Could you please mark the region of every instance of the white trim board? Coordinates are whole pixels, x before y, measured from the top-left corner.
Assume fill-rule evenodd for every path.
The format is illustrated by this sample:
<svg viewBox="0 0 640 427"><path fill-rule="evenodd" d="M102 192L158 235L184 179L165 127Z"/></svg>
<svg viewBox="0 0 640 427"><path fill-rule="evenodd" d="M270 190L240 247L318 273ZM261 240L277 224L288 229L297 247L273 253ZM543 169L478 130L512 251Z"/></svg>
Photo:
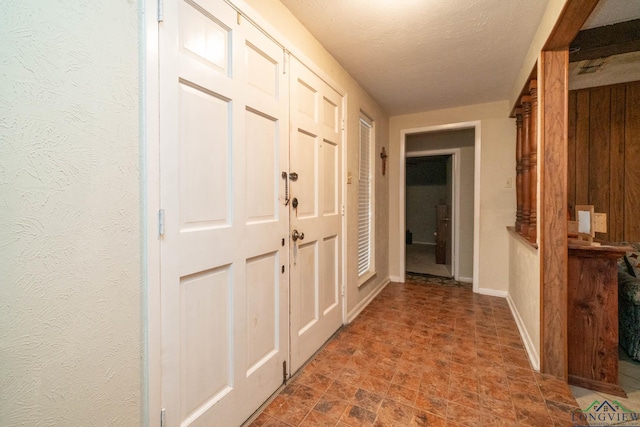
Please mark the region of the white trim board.
<svg viewBox="0 0 640 427"><path fill-rule="evenodd" d="M376 289L373 290L348 313L347 320L347 324L352 322L380 293L390 282L392 280L388 279L379 284Z"/></svg>
<svg viewBox="0 0 640 427"><path fill-rule="evenodd" d="M481 288L477 290L479 294L498 297L502 298L506 298L508 295L507 291L503 291L487 288Z"/></svg>
<svg viewBox="0 0 640 427"><path fill-rule="evenodd" d="M143 345L142 378L142 409L141 420L143 426L160 426L161 402L161 346L160 259L160 242L158 234L158 214L160 207L160 174L159 103L159 52L158 4L157 0L144 0L141 5L142 10L139 21L141 46L139 62L140 68L140 165L140 188L142 201L141 228L143 233L142 248L143 287L142 298Z"/></svg>
<svg viewBox="0 0 640 427"><path fill-rule="evenodd" d="M539 371L540 369L540 358L535 348L533 341L528 333L523 320L509 294L506 298L510 309L516 322L521 338L524 344L525 349L528 356L531 364L534 370Z"/></svg>
<svg viewBox="0 0 640 427"><path fill-rule="evenodd" d="M421 133L474 128L474 219L473 234L474 238L473 251L473 292L478 293L480 288L479 279L479 251L480 229L480 190L481 168L481 121L469 121L416 128L402 129L400 137L399 176L399 201L398 205L399 215L397 235L401 243L405 243L406 220L405 216L406 188L406 159L407 155L406 148L406 139L408 135ZM404 284L406 271L406 249L404 244L400 244L399 274L403 277L400 281ZM438 153L449 154L444 152L456 150L456 148L451 149L416 152L412 152L410 157L420 153L433 153L431 155L438 155ZM452 260L453 266L454 279L458 280L458 260ZM454 213L454 219L457 227L459 223L459 208ZM456 174L455 157L454 155L454 181L458 181L459 188L459 178ZM456 258L459 258L459 246L454 249ZM454 195L454 203L457 196ZM454 246L457 244L454 239ZM459 198L457 202L459 207Z"/></svg>

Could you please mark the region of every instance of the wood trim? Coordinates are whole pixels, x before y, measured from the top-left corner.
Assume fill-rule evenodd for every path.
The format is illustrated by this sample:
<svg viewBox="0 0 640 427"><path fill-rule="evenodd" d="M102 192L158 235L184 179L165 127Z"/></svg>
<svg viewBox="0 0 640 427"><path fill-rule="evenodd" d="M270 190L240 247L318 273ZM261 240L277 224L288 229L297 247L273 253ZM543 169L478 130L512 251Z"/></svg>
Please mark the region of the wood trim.
<svg viewBox="0 0 640 427"><path fill-rule="evenodd" d="M541 53L540 75L538 79L541 129L539 152L540 170L540 190L541 206L539 214L539 228L541 296L541 372L551 374L566 381L568 376L567 305L568 248L567 235L567 173L568 127L568 52L569 46L597 4L599 0L568 0Z"/></svg>
<svg viewBox="0 0 640 427"><path fill-rule="evenodd" d="M596 390L608 394L612 395L626 398L628 397L626 393L620 386L613 384L606 383L599 381L586 379L578 376L570 375L568 379L568 382L573 385L591 390Z"/></svg>
<svg viewBox="0 0 640 427"><path fill-rule="evenodd" d="M527 245L535 249L538 249L538 245L534 242L531 241L516 231L516 228L513 226L507 226L507 231L511 234L518 240Z"/></svg>
<svg viewBox="0 0 640 427"><path fill-rule="evenodd" d="M541 260L540 265L541 291L541 372L553 375L566 381L568 377L567 326L567 285L568 263L567 218L567 161L568 137L568 48L563 50L547 51L542 52L539 101L541 106L540 182L541 192L540 235Z"/></svg>
<svg viewBox="0 0 640 427"><path fill-rule="evenodd" d="M567 50L574 39L592 12L599 0L568 0L542 51L559 50Z"/></svg>

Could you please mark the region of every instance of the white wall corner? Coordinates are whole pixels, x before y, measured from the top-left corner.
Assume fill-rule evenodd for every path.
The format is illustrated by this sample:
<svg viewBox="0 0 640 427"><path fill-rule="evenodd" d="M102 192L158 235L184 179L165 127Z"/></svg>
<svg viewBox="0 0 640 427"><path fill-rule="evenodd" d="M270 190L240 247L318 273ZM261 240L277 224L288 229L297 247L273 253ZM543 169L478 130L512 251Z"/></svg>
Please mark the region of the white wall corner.
<svg viewBox="0 0 640 427"><path fill-rule="evenodd" d="M393 282L400 283L404 283L405 281L404 279L399 276L392 276L394 275L390 276L389 280Z"/></svg>
<svg viewBox="0 0 640 427"><path fill-rule="evenodd" d="M535 348L533 341L529 335L523 320L518 311L510 295L507 295L506 299L516 322L519 331L532 367L536 371L540 371L540 358Z"/></svg>
<svg viewBox="0 0 640 427"><path fill-rule="evenodd" d="M386 279L386 280L382 282L373 290L361 301L347 314L347 324L351 323L375 298L390 282L390 279Z"/></svg>

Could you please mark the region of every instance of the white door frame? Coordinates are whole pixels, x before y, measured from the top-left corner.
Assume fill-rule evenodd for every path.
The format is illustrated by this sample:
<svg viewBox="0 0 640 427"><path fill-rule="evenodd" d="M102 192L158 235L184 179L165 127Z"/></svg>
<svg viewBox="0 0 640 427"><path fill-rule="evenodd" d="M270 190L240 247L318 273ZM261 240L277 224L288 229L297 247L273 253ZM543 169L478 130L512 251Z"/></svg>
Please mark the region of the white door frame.
<svg viewBox="0 0 640 427"><path fill-rule="evenodd" d="M399 168L399 216L397 234L398 241L402 243L405 242L406 219L405 220L406 178L405 173L406 167L405 163L406 157L406 140L408 135L449 130L456 130L473 128L475 140L474 145L474 221L473 276L473 292L479 292L479 258L480 204L481 148L481 121L470 121L468 122L462 122L406 129L401 129ZM400 258L399 262L400 272L400 278L403 283L406 273L406 252L405 244L400 244ZM459 213L457 212L453 215L458 215L459 219ZM460 223L457 219L455 223ZM459 253L458 249L455 256Z"/></svg>
<svg viewBox="0 0 640 427"><path fill-rule="evenodd" d="M141 133L140 156L140 167L142 204L141 209L143 241L142 256L143 256L142 289L143 350L142 361L143 376L142 381L142 426L159 426L161 419L161 329L160 242L158 231L159 224L158 217L160 206L160 187L159 88L159 55L158 0L143 0L140 18L142 45L140 51L140 123Z"/></svg>
<svg viewBox="0 0 640 427"><path fill-rule="evenodd" d="M460 244L459 240L460 214L459 216L460 200L460 148L453 148L449 149L427 150L405 153L405 168L407 158L421 157L428 157L448 155L452 156L453 169L452 174L452 201L453 227L451 227L449 239L452 239L451 254L452 269L451 273L455 280L459 280L459 248ZM406 257L402 262L406 269ZM406 182L405 184L405 198L406 196Z"/></svg>

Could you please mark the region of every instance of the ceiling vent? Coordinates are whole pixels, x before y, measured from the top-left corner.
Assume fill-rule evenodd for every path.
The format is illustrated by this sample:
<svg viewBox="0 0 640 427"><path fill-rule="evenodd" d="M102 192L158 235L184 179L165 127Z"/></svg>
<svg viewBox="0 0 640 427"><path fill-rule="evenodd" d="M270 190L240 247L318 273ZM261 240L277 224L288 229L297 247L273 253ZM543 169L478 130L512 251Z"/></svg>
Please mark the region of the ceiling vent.
<svg viewBox="0 0 640 427"><path fill-rule="evenodd" d="M577 74L588 74L595 73L599 71L607 64L609 57L603 57L605 58L600 58L583 61L579 65Z"/></svg>

